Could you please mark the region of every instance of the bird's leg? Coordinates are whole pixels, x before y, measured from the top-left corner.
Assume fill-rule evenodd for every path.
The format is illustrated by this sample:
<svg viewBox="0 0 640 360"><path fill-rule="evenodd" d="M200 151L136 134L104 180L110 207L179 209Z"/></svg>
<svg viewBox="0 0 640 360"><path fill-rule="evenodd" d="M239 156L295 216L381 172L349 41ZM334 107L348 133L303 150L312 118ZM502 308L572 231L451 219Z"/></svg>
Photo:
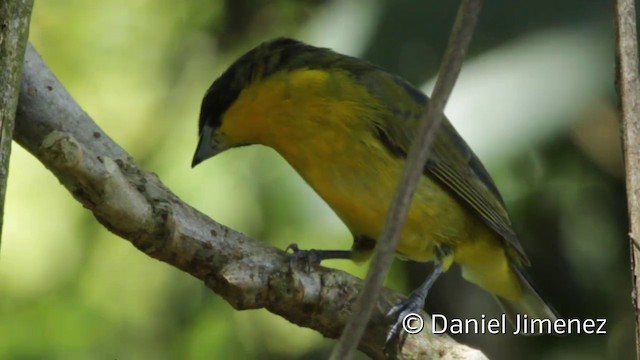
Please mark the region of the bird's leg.
<svg viewBox="0 0 640 360"><path fill-rule="evenodd" d="M354 235L354 242L351 250L319 250L315 249L303 250L299 249L298 245L294 243L290 244L285 250L285 252L292 251L291 257L294 262L298 262L302 261L306 262L306 267L308 271L312 265L319 265L321 261L331 259L350 259L356 261L356 262L363 261L369 258L375 246L375 241L365 236L358 235Z"/></svg>
<svg viewBox="0 0 640 360"><path fill-rule="evenodd" d="M285 250L285 252L292 251L292 258L294 262L298 262L302 261L306 262L307 268L308 269L313 265L319 265L321 261L329 259L351 259L352 250L319 250L315 249L303 250L299 249L298 245L292 242Z"/></svg>
<svg viewBox="0 0 640 360"><path fill-rule="evenodd" d="M449 248L439 247L436 250L436 261L435 266L432 272L422 284L409 295L407 299L394 306L387 314L387 317L395 317L395 322L389 331L385 343L385 352L388 354L395 354L395 352L388 351L397 349L396 345L400 344L400 332L402 329L404 318L411 313L417 313L423 309L425 301L429 291L435 282L444 271L445 267L444 260L451 252Z"/></svg>
<svg viewBox="0 0 640 360"><path fill-rule="evenodd" d="M285 253L291 250L294 257L297 258L309 258L312 263L319 263L324 260L331 259L350 259L352 251L350 250L316 250L318 249L301 250L296 243L292 243L285 249Z"/></svg>

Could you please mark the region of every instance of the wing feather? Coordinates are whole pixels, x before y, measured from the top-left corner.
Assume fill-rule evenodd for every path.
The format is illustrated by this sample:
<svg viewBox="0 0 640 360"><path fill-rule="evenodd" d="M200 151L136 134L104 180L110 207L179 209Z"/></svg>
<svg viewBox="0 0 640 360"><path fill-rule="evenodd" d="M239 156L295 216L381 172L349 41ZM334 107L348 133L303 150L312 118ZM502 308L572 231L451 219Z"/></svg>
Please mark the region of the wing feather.
<svg viewBox="0 0 640 360"><path fill-rule="evenodd" d="M528 265L529 261L513 229L503 200L488 172L473 152L445 117L437 131L428 160L424 168L424 174L436 180L455 195L510 245L524 264ZM381 141L394 155L406 157L412 139L422 113L426 107L428 98L421 92L402 79L381 70L376 70L358 79L384 104L388 105L387 113L375 125L374 130Z"/></svg>

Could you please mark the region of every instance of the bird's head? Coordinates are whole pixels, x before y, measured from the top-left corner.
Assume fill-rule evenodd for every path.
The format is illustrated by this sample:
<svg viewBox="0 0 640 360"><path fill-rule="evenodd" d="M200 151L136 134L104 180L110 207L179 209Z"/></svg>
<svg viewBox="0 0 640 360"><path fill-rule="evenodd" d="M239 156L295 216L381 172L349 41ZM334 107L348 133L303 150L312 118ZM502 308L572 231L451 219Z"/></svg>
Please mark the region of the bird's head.
<svg viewBox="0 0 640 360"><path fill-rule="evenodd" d="M192 163L192 167L227 149L259 142L254 137L270 130L260 127L265 123L259 119L269 116L283 118L292 114L282 114L283 97L278 98L273 94L289 83L296 83L290 75L299 70L317 70L324 75L342 73L354 78L376 67L358 59L336 53L329 49L311 46L299 41L287 38L278 38L262 43L239 58L212 84L205 94L202 102L199 123L199 142ZM292 90L298 96L308 95L313 98L311 87L318 78L311 77L311 81Z"/></svg>
<svg viewBox="0 0 640 360"><path fill-rule="evenodd" d="M304 67L307 59L315 52L331 52L329 50L312 47L296 40L285 38L277 38L277 39L262 43L239 58L217 79L213 83L206 92L202 101L199 122L199 142L192 163L192 167L230 148L251 144L245 136L238 136L238 127L247 127L245 123L241 125L234 119L239 116L230 116L229 111L244 90L249 88L254 84L284 69L290 69ZM260 109L252 109L256 112L260 112ZM242 109L237 111L249 111L246 109Z"/></svg>

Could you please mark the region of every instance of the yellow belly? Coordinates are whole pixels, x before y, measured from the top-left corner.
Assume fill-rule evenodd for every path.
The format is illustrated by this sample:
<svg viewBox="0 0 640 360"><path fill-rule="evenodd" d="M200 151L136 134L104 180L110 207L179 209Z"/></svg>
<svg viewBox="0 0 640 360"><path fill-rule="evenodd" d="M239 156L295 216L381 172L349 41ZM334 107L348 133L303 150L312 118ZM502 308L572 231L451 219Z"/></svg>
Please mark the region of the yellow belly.
<svg viewBox="0 0 640 360"><path fill-rule="evenodd" d="M332 136L331 140L300 143L288 142L282 146L274 146L328 204L345 223L353 233L375 239L379 237L404 164L404 160L389 153L378 139L371 137L351 141L339 136ZM470 213L460 205L456 199L427 176L423 176L420 180L402 232L397 251L400 256L417 261L428 261L433 259L434 244L456 244L468 235ZM308 151L310 146L314 149L313 154ZM317 139L322 137L315 134Z"/></svg>

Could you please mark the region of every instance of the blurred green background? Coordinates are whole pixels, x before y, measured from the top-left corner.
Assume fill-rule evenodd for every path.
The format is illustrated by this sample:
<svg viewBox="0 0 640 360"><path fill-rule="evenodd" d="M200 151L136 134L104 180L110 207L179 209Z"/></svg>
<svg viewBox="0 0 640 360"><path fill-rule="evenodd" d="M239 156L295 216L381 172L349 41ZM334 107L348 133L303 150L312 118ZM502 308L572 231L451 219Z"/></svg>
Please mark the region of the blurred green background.
<svg viewBox="0 0 640 360"><path fill-rule="evenodd" d="M219 222L281 248L294 241L303 247L349 248L351 236L332 212L272 150L257 146L230 151L193 170L189 166L196 143L196 124L202 95L208 86L235 58L262 41L282 34L367 59L429 90L447 40L458 2L441 1L289 0L196 0L180 2L167 0L114 0L110 1L36 0L30 34L32 43L83 108L146 169L154 172L180 197ZM520 2L499 0L486 2L465 66L446 113L489 169L508 204L516 228L534 266L529 271L543 294L567 318L607 318L607 335L573 335L561 337L517 337L509 335L457 335L461 342L480 348L492 359L622 359L634 357L634 330L628 255L626 203L613 82L613 28L609 2L580 0ZM40 163L18 146L13 147L0 266L0 359L108 359L327 358L334 342L262 310L237 312L192 277L148 257L104 229L81 207ZM497 316L498 309L489 295L462 280L455 268L438 281L428 299L427 310L453 317ZM387 285L407 293L425 277L431 266L396 261ZM326 264L363 276L367 268L333 261Z"/></svg>

